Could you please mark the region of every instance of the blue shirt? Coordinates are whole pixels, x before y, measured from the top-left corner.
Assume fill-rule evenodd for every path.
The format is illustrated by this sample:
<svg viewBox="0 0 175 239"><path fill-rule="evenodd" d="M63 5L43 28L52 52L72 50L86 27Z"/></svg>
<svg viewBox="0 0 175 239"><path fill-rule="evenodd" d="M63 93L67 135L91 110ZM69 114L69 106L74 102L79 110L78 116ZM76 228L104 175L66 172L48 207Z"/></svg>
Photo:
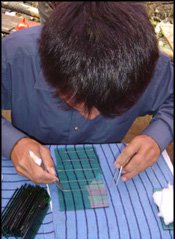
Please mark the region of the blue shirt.
<svg viewBox="0 0 175 239"><path fill-rule="evenodd" d="M41 26L37 26L19 31L11 34L2 40L2 108L12 110L12 123L2 118L2 152L4 156L9 157L12 149L14 145L20 138L28 136L37 140L43 144L69 144L92 143L104 143L121 142L127 132L134 121L138 116L142 116L149 114L154 115L148 127L144 129L142 133L151 136L158 144L161 150L165 149L168 144L172 142L173 136L173 73L172 64L169 58L161 54L160 55L154 74L147 88L136 104L121 116L116 117L112 119L106 118L100 115L92 120L88 120L82 117L79 112L73 109L69 110L65 110L62 106L62 101L53 97L54 89L46 83L40 64L40 60L38 50L38 41L40 37Z"/></svg>

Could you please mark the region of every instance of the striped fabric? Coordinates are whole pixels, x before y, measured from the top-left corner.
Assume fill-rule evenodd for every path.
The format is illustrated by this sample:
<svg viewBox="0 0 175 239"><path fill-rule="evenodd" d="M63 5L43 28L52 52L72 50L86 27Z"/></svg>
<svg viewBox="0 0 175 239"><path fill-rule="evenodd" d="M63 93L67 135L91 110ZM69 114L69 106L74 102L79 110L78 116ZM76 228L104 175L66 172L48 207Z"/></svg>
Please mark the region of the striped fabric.
<svg viewBox="0 0 175 239"><path fill-rule="evenodd" d="M114 166L114 160L121 151L124 146L121 144L99 144L94 146L99 157L105 183L107 188L109 207L103 208L67 211L68 210L60 211L59 209L60 205L59 204L58 194L56 186L53 184L49 186L51 192L53 208L53 215L50 210L40 229L36 239L44 238L51 239L53 238L58 239L168 239L173 238L173 230L163 230L160 218L158 216L158 210L153 200L152 196L154 189L167 187L168 182L173 183L173 176L162 155L157 163L133 179L125 183L120 181L117 188L112 182L113 176L115 171ZM3 179L2 186L2 207L4 207L16 187L29 181L20 176L16 176L15 170L10 161L3 159L2 164ZM49 146L54 159L54 152L57 146ZM54 221L55 234L54 236L53 227L52 214Z"/></svg>
<svg viewBox="0 0 175 239"><path fill-rule="evenodd" d="M31 184L34 185L33 183L24 177L17 175L17 174L14 167L9 159L3 158L2 159L2 198L1 203L2 201L1 207L1 211L3 210L12 196L16 188L20 188L23 185L27 183L27 184ZM54 229L53 218L53 214L50 208L50 206L41 226L40 227L38 233L36 237L38 239L53 239L57 238ZM39 185L44 187L47 188L44 185ZM10 239L15 237L8 237ZM5 237L1 237L4 239L5 239Z"/></svg>
<svg viewBox="0 0 175 239"><path fill-rule="evenodd" d="M163 230L161 221L157 214L158 214L158 210L152 198L154 188L160 188L167 187L168 182L173 183L173 176L162 155L157 163L144 172L125 183L120 181L117 188L112 182L115 171L114 166L114 160L121 151L123 144L100 144L94 146L99 157L105 183L107 188L109 207L105 208L91 209L68 211L59 211L59 203L57 189L54 184L50 186L54 209L53 211L56 224L57 235L58 235L57 239L168 239L173 238L173 230ZM54 151L61 148L61 146L51 146L50 149L54 158Z"/></svg>
<svg viewBox="0 0 175 239"><path fill-rule="evenodd" d="M57 148L55 149L56 165L57 173L58 171L59 178L64 190L64 193L58 189L60 208L61 211L66 210L78 210L91 208L108 207L107 193L104 182L103 183L102 172L100 165L99 160L94 148L90 146L77 146L71 147Z"/></svg>

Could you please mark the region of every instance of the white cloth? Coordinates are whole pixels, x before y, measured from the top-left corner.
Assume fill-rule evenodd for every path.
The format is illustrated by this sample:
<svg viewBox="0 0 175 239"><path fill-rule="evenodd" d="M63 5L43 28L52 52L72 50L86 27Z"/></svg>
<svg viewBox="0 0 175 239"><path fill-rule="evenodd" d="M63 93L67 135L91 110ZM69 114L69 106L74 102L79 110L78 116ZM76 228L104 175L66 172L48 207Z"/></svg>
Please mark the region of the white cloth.
<svg viewBox="0 0 175 239"><path fill-rule="evenodd" d="M168 187L163 189L159 191L154 192L153 194L153 198L156 205L158 206L159 210L158 216L163 218L165 224L167 225L173 222L174 218L173 211L174 213L173 206L174 208L173 201L174 194L173 189L173 185L168 184Z"/></svg>

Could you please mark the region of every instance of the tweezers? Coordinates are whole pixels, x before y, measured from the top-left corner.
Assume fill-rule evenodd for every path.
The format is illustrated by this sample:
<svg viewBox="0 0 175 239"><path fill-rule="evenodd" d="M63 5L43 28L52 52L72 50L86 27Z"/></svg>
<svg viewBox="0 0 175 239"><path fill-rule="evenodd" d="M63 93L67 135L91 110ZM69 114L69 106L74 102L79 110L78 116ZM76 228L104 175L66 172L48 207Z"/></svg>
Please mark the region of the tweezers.
<svg viewBox="0 0 175 239"><path fill-rule="evenodd" d="M117 186L119 182L119 180L121 176L123 167L121 165L118 175L118 177L117 174L118 170L119 169L116 169L114 174L113 181L116 185ZM116 179L116 181L115 183L115 178ZM117 179L116 178L116 176L117 176Z"/></svg>
<svg viewBox="0 0 175 239"><path fill-rule="evenodd" d="M29 149L29 154L30 156L37 165L41 167L45 170L46 170L43 162L42 159L37 156L30 150ZM62 184L58 181L53 182L55 183L58 188L62 191L64 191Z"/></svg>

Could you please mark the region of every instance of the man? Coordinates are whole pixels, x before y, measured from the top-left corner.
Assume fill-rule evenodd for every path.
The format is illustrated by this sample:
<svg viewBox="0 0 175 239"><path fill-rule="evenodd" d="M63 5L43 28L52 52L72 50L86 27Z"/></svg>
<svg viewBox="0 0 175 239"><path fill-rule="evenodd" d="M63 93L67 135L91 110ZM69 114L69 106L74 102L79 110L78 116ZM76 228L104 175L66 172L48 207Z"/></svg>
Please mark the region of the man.
<svg viewBox="0 0 175 239"><path fill-rule="evenodd" d="M145 10L141 4L126 2L61 2L53 12L43 27L36 27L19 31L10 35L3 40L3 83L2 87L3 109L12 109L12 124L3 119L2 124L3 155L11 158L18 173L23 175L37 183L51 183L57 180L49 150L44 144L70 144L93 143L121 142L136 117L151 114L153 118L149 126L128 144L116 161L116 167L124 166L122 180L128 180L141 172L155 163L161 153L172 140L173 110L173 87L172 66L169 59L158 52L156 37ZM29 149L42 158L47 171L43 170L32 161L29 154Z"/></svg>

